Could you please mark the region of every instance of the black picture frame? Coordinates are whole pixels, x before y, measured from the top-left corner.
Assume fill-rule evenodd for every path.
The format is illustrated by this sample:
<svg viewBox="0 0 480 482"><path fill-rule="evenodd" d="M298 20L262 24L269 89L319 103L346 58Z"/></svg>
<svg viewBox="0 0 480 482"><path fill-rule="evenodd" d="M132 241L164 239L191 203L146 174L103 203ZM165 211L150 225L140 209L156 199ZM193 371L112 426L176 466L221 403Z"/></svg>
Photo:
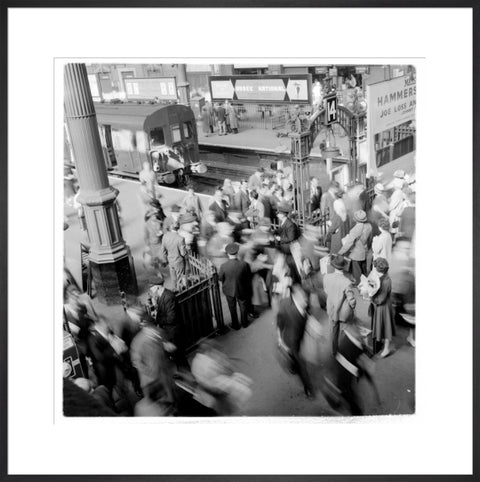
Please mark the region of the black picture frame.
<svg viewBox="0 0 480 482"><path fill-rule="evenodd" d="M313 475L309 476L255 475L150 475L146 476L126 475L58 475L54 476L48 475L13 476L8 474L8 448L7 444L8 412L7 393L8 385L8 345L8 310L14 308L8 306L8 158L8 78L8 24L7 17L9 9L28 7L94 7L98 8L153 7L199 7L198 3L193 0L140 0L136 2L125 0L22 0L6 0L0 6L0 55L1 59L0 80L0 241L0 447L0 480L29 481L52 480L71 481L167 481L189 482L194 480L199 482L222 481L276 482L285 481L316 481L321 480L338 482L349 481L394 481L403 482L407 480L440 481L478 480L480 456L478 446L480 405L479 401L480 329L478 321L480 302L480 282L480 239L480 131L480 66L478 60L480 56L480 1L425 0L415 1L387 0L325 0L321 1L299 0L293 5L290 0L236 0L235 8L260 7L388 7L457 7L471 8L473 12L473 175L473 334L473 470L472 476L446 475L349 475ZM231 7L227 0L203 0L201 7Z"/></svg>

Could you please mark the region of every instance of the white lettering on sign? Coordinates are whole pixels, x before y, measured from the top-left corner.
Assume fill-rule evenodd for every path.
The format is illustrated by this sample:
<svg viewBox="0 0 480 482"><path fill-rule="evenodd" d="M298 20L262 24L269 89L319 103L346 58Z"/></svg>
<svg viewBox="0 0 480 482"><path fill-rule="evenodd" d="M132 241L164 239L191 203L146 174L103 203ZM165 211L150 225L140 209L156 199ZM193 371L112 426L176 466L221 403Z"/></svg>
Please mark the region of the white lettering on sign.
<svg viewBox="0 0 480 482"><path fill-rule="evenodd" d="M409 76L405 76L367 86L367 98L372 100L368 106L368 116L369 136L373 135L409 121L414 120L415 116L416 98L416 83Z"/></svg>
<svg viewBox="0 0 480 482"><path fill-rule="evenodd" d="M328 116L330 120L336 119L336 102L334 101L335 102L330 102L327 107L328 109Z"/></svg>

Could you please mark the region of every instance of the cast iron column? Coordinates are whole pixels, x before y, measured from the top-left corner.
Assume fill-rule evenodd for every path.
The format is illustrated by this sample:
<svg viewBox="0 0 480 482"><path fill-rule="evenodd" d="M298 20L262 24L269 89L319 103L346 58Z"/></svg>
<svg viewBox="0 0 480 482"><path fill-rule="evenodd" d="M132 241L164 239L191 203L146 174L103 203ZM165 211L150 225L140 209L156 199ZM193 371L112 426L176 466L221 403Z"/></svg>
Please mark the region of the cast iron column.
<svg viewBox="0 0 480 482"><path fill-rule="evenodd" d="M120 302L120 291L136 295L136 278L128 247L123 239L115 202L118 191L109 185L100 139L96 115L88 81L85 64L66 64L64 74L64 83L65 87L64 102L65 115L75 159L80 189L79 201L84 207L89 243L89 257L93 281L100 301L110 304Z"/></svg>
<svg viewBox="0 0 480 482"><path fill-rule="evenodd" d="M190 97L189 84L187 80L186 68L186 64L177 64L177 85L180 99L180 103L185 105L190 106Z"/></svg>
<svg viewBox="0 0 480 482"><path fill-rule="evenodd" d="M303 228L308 221L311 214L310 209L310 187L309 164L309 158L311 145L310 132L303 132L301 133L290 133L291 143L292 162L294 186L294 208L298 214L298 225Z"/></svg>

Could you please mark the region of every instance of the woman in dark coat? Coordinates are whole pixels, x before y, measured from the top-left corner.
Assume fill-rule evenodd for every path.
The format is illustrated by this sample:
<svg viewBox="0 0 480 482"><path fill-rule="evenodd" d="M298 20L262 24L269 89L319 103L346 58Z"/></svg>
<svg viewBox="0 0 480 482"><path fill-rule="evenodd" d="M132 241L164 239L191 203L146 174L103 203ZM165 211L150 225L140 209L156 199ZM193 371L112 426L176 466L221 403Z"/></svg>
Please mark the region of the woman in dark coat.
<svg viewBox="0 0 480 482"><path fill-rule="evenodd" d="M383 339L384 345L382 352L378 355L382 358L388 356L391 352L390 347L390 343L395 333L394 313L392 305L391 296L392 285L391 280L387 273L389 268L387 260L383 258L377 258L374 262L374 267L378 273L380 278L380 286L378 291L372 296L369 311L372 322L372 335L374 346L374 352L377 352L377 346Z"/></svg>

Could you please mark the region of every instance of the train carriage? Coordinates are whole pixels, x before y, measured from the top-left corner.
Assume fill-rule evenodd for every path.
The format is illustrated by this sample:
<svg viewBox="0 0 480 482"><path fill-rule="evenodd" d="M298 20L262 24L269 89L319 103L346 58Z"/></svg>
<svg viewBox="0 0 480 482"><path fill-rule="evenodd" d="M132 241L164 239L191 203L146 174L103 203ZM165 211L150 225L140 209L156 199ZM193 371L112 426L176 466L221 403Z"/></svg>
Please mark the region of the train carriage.
<svg viewBox="0 0 480 482"><path fill-rule="evenodd" d="M170 184L176 181L180 184L185 181L189 173L197 169L201 170L199 163L199 154L196 121L193 111L187 106L175 104L143 104L127 103L117 104L95 103L98 124L107 167L121 173L132 174L138 174L142 169L144 161L150 162L157 174L157 178L160 183Z"/></svg>

